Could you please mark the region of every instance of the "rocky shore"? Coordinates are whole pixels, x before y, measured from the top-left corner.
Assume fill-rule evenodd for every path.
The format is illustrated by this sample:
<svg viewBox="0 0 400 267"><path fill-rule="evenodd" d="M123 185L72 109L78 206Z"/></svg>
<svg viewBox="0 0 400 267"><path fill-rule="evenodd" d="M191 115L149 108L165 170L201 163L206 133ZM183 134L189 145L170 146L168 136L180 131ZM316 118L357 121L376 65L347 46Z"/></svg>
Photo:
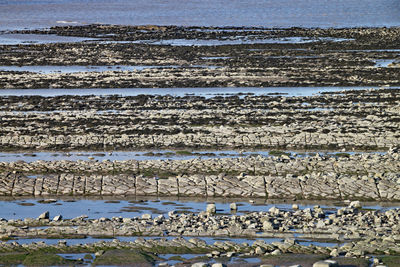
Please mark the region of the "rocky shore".
<svg viewBox="0 0 400 267"><path fill-rule="evenodd" d="M37 150L123 150L158 149L164 148L175 149L185 148L192 149L258 149L375 151L381 151L400 145L398 120L400 89L378 89L376 90L350 90L321 94L312 96L252 95L215 96L211 98L199 96L187 96L183 97L142 95L129 97L117 96L58 96L52 97L30 96L0 96L1 111L0 148L4 151Z"/></svg>
<svg viewBox="0 0 400 267"><path fill-rule="evenodd" d="M21 245L16 242L0 244L0 252L32 252L44 249L58 253L75 251L96 253L96 259L100 260L105 251L135 249L149 253L154 256L153 260L159 260L158 254L182 254L186 253L205 254L206 258L257 257L262 261L277 257L282 259L284 254L315 254L320 256L331 257L340 261L354 257L359 258L358 264L362 264L362 258L369 258L369 254L379 254L394 255L398 253L400 248L397 242L400 237L398 226L400 215L398 208L384 212L363 210L359 202L355 201L350 203L348 207L342 208L334 212L316 206L312 209L299 210L297 205L293 205L292 210L286 211L273 207L267 212L251 213L243 215L223 215L215 214L215 204L209 204L206 211L195 214L178 214L174 211L169 212L167 217L161 215L154 218L149 214L145 214L140 217L126 218L119 217L94 219L87 219L85 215L70 219L64 219L60 214L51 219L48 212L43 213L37 219L29 218L22 220L1 220L0 225L0 231L2 239L19 238L36 238L44 236L48 238L80 238L88 236L114 237L121 236L179 236L174 239L168 238L144 240L142 237L130 242L123 242L116 240L109 242L99 242L91 244L68 246L66 241L59 241L57 245L50 246L43 243L35 243L28 245ZM218 241L211 245L198 238L203 236L239 237L256 238L283 238L282 242L266 242L262 240L255 241L252 245L245 243L240 244L229 241L222 242ZM323 240L327 242L341 242L340 246L327 247L315 245L300 245L298 240L304 239ZM372 263L380 264L380 259L376 258ZM181 236L193 237L186 240Z"/></svg>
<svg viewBox="0 0 400 267"><path fill-rule="evenodd" d="M362 258L348 257L334 257L329 254L336 254L337 250L316 246L305 246L297 244L295 240L285 240L285 242L276 242L269 244L257 241L252 244L245 243L239 244L228 241L217 241L212 245L208 245L198 238L192 238L188 240L181 238L169 240L161 238L155 239L143 239L139 238L132 242L124 242L117 239L110 241L101 241L91 244L67 245L66 240L62 240L56 245L46 245L43 241L26 245L21 245L16 242L0 244L0 262L7 264L42 265L70 265L77 264L129 266L134 262L134 266L170 266L170 262L175 263L171 266L187 266L199 267L210 266L214 267L229 266L254 266L254 261L260 266L270 267L279 262L291 264L298 264L294 266L338 266L338 262L342 266L367 266L371 262L375 262L375 266L381 266L382 261L394 262L398 259L394 256L384 256L373 258L367 256ZM76 254L82 256L70 261L66 256ZM283 255L281 251L289 252ZM337 265L327 265L332 263Z"/></svg>
<svg viewBox="0 0 400 267"><path fill-rule="evenodd" d="M0 66L54 65L137 66L158 66L162 68L150 68L141 70L67 73L39 73L19 71L0 71L0 88L134 88L181 87L222 87L313 86L400 85L398 64L399 28L304 29L300 28L279 29L263 28L236 28L156 26L136 26L89 25L79 26L54 27L49 29L15 31L6 34L29 34L78 37L88 37L84 42L5 45L0 45L1 56ZM381 60L392 60L386 68L376 64Z"/></svg>
<svg viewBox="0 0 400 267"><path fill-rule="evenodd" d="M400 210L394 207L378 210L363 208L360 201L400 201L400 104L399 55L400 28L302 29L269 29L263 28L85 25L0 33L0 89L57 88L93 88L93 95L0 95L0 152L6 160L0 163L0 195L7 210L7 198L56 198L53 203L62 198L87 197L131 199L138 197L190 197L208 199L219 198L229 202L232 197L253 203L278 200L290 201L291 208L273 208L236 212L241 205L233 202L222 214L217 205L209 202L206 210L178 208L160 215L149 207L132 202L121 210L141 215L120 217L80 216L39 211L35 218L6 213L0 219L0 265L49 266L71 265L170 266L264 266L361 266L400 266ZM113 95L111 88L159 88L163 87L242 87L244 92L224 94L220 92L170 95L160 94ZM299 207L298 200L344 201L348 207ZM42 160L35 153L69 155L91 151L85 160ZM39 43L1 44L2 35L35 36ZM104 156L123 151L140 151L138 158L107 160ZM79 38L83 41L53 43L39 40L46 35ZM251 92L250 87L291 86L293 90ZM320 92L307 93L311 86L347 86L369 86L342 89L325 88ZM21 210L35 206L34 213L43 207L22 200L16 203ZM98 94L94 88L110 88L110 95ZM82 240L82 244L72 244L70 240ZM138 159L145 154L154 158ZM224 155L221 151L237 150ZM206 242L207 237L215 243Z"/></svg>
<svg viewBox="0 0 400 267"><path fill-rule="evenodd" d="M295 203L290 210L280 210L274 206L265 212L249 213L242 215L224 215L216 214L216 204L209 204L206 211L197 214L193 213L181 214L171 210L166 218L162 215L154 217L150 214L144 214L140 217L126 218L119 217L94 219L87 219L87 215L64 220L62 215L58 215L51 219L48 211L42 214L37 219L29 218L22 220L1 220L0 229L3 240L12 237L16 238L61 237L66 236L70 238L86 236L101 236L105 237L124 236L210 236L264 238L292 238L342 242L349 241L358 241L367 239L380 240L386 239L391 242L394 250L399 250L396 241L400 238L398 226L399 216L399 209L392 209L385 211L375 211L363 210L359 201L353 201L346 207L333 211L329 209L324 210L317 205L312 209L308 208L301 211ZM371 243L369 254L380 250L385 252L388 248L383 249Z"/></svg>
<svg viewBox="0 0 400 267"><path fill-rule="evenodd" d="M283 199L350 199L395 201L400 199L399 153L395 149L386 154L342 154L329 156L299 157L290 157L284 154L280 156L254 156L243 158L228 158L181 160L111 161L45 161L0 163L1 177L0 195L9 196L84 195L127 195L152 196L236 197Z"/></svg>

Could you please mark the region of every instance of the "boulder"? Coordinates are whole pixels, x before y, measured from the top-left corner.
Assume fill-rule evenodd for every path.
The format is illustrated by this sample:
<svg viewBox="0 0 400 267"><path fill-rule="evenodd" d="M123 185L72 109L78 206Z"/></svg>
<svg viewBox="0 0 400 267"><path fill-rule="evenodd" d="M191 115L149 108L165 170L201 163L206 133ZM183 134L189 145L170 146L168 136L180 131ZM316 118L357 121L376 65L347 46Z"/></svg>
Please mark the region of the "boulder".
<svg viewBox="0 0 400 267"><path fill-rule="evenodd" d="M38 219L40 220L45 219L49 219L49 211L47 211L39 215Z"/></svg>
<svg viewBox="0 0 400 267"><path fill-rule="evenodd" d="M278 249L277 249L273 251L272 250L271 255L280 255L283 253Z"/></svg>
<svg viewBox="0 0 400 267"><path fill-rule="evenodd" d="M190 266L192 267L206 267L210 266L206 263L202 262L197 262L199 263L195 263Z"/></svg>
<svg viewBox="0 0 400 267"><path fill-rule="evenodd" d="M352 208L356 208L358 209L362 207L361 203L359 202L361 201L352 201L351 203L350 201L349 207Z"/></svg>
<svg viewBox="0 0 400 267"><path fill-rule="evenodd" d="M63 219L62 215L58 215L54 217L53 220L53 221L57 221L55 222L60 221Z"/></svg>
<svg viewBox="0 0 400 267"><path fill-rule="evenodd" d="M336 261L330 260L326 260L324 261L319 261L314 263L313 266L314 267L339 267L338 263Z"/></svg>
<svg viewBox="0 0 400 267"><path fill-rule="evenodd" d="M212 213L210 214L215 213L216 213L216 205L214 204L208 204L206 210L207 213Z"/></svg>
<svg viewBox="0 0 400 267"><path fill-rule="evenodd" d="M152 215L150 214L144 214L140 217L143 219L147 219L145 220L152 219Z"/></svg>
<svg viewBox="0 0 400 267"><path fill-rule="evenodd" d="M263 224L263 230L269 231L270 230L274 230L276 228L272 223L268 221L264 221Z"/></svg>

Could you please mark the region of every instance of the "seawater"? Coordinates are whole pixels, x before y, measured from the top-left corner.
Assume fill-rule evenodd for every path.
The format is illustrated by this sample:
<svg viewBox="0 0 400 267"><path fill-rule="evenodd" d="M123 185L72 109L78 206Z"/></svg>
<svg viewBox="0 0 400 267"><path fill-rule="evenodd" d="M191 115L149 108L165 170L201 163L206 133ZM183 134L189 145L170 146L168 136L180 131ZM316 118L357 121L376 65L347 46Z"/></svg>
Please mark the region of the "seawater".
<svg viewBox="0 0 400 267"><path fill-rule="evenodd" d="M116 0L112 1L100 0L1 0L0 5L0 30L49 27L56 25L75 25L97 23L132 25L154 24L158 25L209 26L252 26L275 27L349 27L364 26L368 27L385 26L400 26L400 6L398 0L339 0L335 1L323 0L202 0L154 0L150 1L144 0Z"/></svg>
<svg viewBox="0 0 400 267"><path fill-rule="evenodd" d="M204 96L205 98L209 98L217 96L227 96L237 94L252 94L256 95L275 94L282 94L287 97L298 96L310 96L324 92L338 92L348 90L376 90L383 87L372 86L364 86L360 87L356 86L329 87L323 86L321 87L206 87L208 88L202 87L197 88L193 87L179 88L97 88L65 89L4 89L0 90L0 96L8 96L12 95L17 96L27 96L38 95L47 97L65 95L97 95L101 96L108 95L135 96L143 94L148 95L162 95L183 96L187 95ZM395 86L393 87L384 87L386 89L398 89L399 87Z"/></svg>

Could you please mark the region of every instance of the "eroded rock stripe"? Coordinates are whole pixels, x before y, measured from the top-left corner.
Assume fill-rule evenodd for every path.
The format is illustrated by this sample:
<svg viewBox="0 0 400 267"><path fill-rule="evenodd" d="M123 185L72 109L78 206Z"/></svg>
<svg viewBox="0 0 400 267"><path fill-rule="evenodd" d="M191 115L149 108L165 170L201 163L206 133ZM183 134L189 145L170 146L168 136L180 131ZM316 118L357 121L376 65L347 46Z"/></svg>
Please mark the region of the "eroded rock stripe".
<svg viewBox="0 0 400 267"><path fill-rule="evenodd" d="M126 97L116 96L30 97L1 97L0 148L4 151L27 150L126 150L170 148L211 149L306 149L323 150L386 150L393 146L400 146L399 130L400 132L399 114L400 89L381 89L379 90L346 91L309 97L259 96L248 95L242 98L238 95L230 97L214 97L210 99L194 96L181 97L163 96L148 96Z"/></svg>
<svg viewBox="0 0 400 267"><path fill-rule="evenodd" d="M399 154L395 148L385 154L361 154L338 156L321 156L292 158L286 155L267 157L259 156L243 158L201 159L184 160L112 161L45 161L0 163L1 177L0 195L26 196L31 195L41 196L50 195L125 195L152 196L186 196L284 198L313 199L350 199L387 200L391 201L400 200Z"/></svg>

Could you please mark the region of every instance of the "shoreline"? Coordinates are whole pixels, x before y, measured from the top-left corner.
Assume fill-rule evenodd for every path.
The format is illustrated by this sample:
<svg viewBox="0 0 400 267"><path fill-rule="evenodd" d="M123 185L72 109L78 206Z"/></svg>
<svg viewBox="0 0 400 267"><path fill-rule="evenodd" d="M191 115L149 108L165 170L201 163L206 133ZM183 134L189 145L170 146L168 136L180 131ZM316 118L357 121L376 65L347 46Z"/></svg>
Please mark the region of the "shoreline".
<svg viewBox="0 0 400 267"><path fill-rule="evenodd" d="M99 39L97 43L86 42L38 44L10 45L0 45L0 49L5 51L0 61L0 65L8 66L73 65L92 65L96 66L115 65L137 66L142 65L166 67L161 69L148 69L128 71L119 71L60 73L43 74L30 72L0 71L0 88L124 88L235 87L319 86L377 86L386 85L399 86L400 82L393 78L399 75L400 66L395 60L397 55L389 49L400 49L397 38L400 28L386 28L308 29L300 28L253 30L226 29L222 28L198 28L167 26L136 26L88 25L86 26L54 27L46 30L18 31L13 32L25 36L34 34L45 37L56 33L61 37L83 37ZM176 45L159 45L152 43L145 43L146 40L179 40ZM191 46L181 45L190 40L195 43L212 41L217 43L209 46ZM375 59L393 59L393 63L385 67L376 66ZM241 42L248 40L255 44L218 45L218 42L236 41ZM98 49L102 51L102 56L96 57ZM272 39L271 43L256 43L264 42Z"/></svg>

